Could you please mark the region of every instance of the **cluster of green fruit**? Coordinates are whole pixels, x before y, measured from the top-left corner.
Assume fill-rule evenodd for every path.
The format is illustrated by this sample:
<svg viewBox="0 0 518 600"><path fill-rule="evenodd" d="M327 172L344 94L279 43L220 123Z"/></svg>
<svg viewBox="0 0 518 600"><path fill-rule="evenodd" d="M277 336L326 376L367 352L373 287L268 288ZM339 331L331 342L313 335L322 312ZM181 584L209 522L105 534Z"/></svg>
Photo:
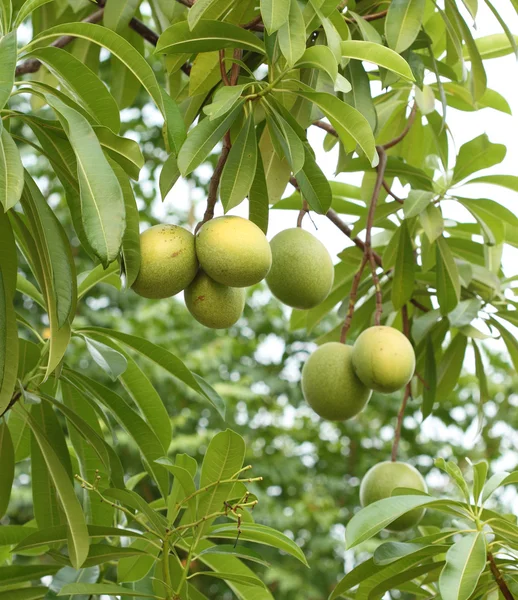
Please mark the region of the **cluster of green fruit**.
<svg viewBox="0 0 518 600"><path fill-rule="evenodd" d="M261 229L249 220L235 216L224 216L205 222L195 236L184 228L173 225L159 225L149 228L140 235L141 267L137 278L132 286L135 292L146 298L159 299L176 295L183 290L187 308L196 320L210 328L227 328L237 322L243 312L245 301L245 288L258 283L265 278L271 291L279 300L292 307L308 309L318 305L326 298L332 286L334 273L331 257L322 243L309 233L299 228L287 229L276 235L269 244Z"/></svg>
<svg viewBox="0 0 518 600"><path fill-rule="evenodd" d="M394 328L385 326L374 326L363 331L352 346L336 342L325 343L310 355L302 370L302 388L305 399L315 412L322 417L334 421L348 420L358 414L365 406L374 390L383 393L392 393L404 387L410 382L415 370L415 353L407 337ZM360 491L360 500L362 507L391 496L395 488L408 488L426 492L426 483L417 470L408 464L397 462L382 462L370 469L362 480ZM391 524L390 528L395 531L404 530L418 523L424 514L423 510L415 510L404 515Z"/></svg>

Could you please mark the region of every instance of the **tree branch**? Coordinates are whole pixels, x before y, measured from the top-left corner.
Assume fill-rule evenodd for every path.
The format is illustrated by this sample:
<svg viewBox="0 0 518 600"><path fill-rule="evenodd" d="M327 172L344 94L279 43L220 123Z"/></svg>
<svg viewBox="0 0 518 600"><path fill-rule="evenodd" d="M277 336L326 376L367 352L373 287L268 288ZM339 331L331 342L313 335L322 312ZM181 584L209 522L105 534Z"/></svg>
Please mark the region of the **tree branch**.
<svg viewBox="0 0 518 600"><path fill-rule="evenodd" d="M15 74L17 77L25 74L34 73L38 71L42 65L42 64L38 59L28 59L16 67ZM52 47L63 48L72 42L76 38L73 36L63 36L56 39L51 45ZM104 12L104 8L101 8L84 19L82 22L87 23L98 23L102 20Z"/></svg>
<svg viewBox="0 0 518 600"><path fill-rule="evenodd" d="M338 137L338 133L337 132L331 125L323 121L319 120L312 122L313 125L318 127L322 129L328 133L336 137Z"/></svg>
<svg viewBox="0 0 518 600"><path fill-rule="evenodd" d="M260 31L264 31L264 24L263 24L261 15L259 15L247 23L240 26L242 27L242 28L251 30Z"/></svg>
<svg viewBox="0 0 518 600"><path fill-rule="evenodd" d="M394 200L403 205L404 201L404 200L400 198L392 192L391 188L385 180L383 180L383 187L387 194L391 196Z"/></svg>
<svg viewBox="0 0 518 600"><path fill-rule="evenodd" d="M515 600L513 595L510 590L499 569L492 553L488 551L487 558L489 562L491 572L503 596L507 600Z"/></svg>
<svg viewBox="0 0 518 600"><path fill-rule="evenodd" d="M364 253L360 266L353 279L353 280L349 296L349 304L347 313L341 331L340 342L346 344L347 334L352 322L357 296L359 286L364 269L368 261L366 254Z"/></svg>
<svg viewBox="0 0 518 600"><path fill-rule="evenodd" d="M409 132L415 120L416 115L417 111L417 103L414 103L411 110L407 123L400 135L388 142L382 146L383 150L387 150L395 146L401 142Z"/></svg>

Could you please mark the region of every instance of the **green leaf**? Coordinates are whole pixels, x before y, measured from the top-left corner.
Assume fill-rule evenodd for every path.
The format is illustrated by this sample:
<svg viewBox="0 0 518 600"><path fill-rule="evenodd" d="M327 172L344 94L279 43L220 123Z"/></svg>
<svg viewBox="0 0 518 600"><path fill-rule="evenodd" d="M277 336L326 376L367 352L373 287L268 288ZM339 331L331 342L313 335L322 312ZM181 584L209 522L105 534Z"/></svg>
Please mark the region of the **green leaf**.
<svg viewBox="0 0 518 600"><path fill-rule="evenodd" d="M26 0L21 6L15 18L12 26L14 30L18 28L28 16L38 8L54 0Z"/></svg>
<svg viewBox="0 0 518 600"><path fill-rule="evenodd" d="M511 473L503 472L494 474L486 483L483 489L482 499L482 503L485 503L496 490L500 487L510 484L516 484L518 481L518 471L515 471Z"/></svg>
<svg viewBox="0 0 518 600"><path fill-rule="evenodd" d="M126 429L135 442L145 460L144 465L149 473L156 481L162 494L166 497L168 486L168 477L165 471L153 462L164 454L163 446L151 427L137 412L133 410L121 396L104 386L76 372L72 374L68 373L67 381L79 386L99 400L112 412L114 416L124 429Z"/></svg>
<svg viewBox="0 0 518 600"><path fill-rule="evenodd" d="M13 304L16 289L17 273L17 254L13 232L7 215L0 209L0 345L0 414L3 414L10 403L16 385L18 366L18 338L16 316Z"/></svg>
<svg viewBox="0 0 518 600"><path fill-rule="evenodd" d="M193 489L187 480L183 480L183 485L180 481L180 477L184 478L183 471L186 471L187 475L194 481L198 469L197 460L186 454L176 454L175 459L174 466L182 470L182 472L177 472L178 477L173 480L173 484L171 488L171 492L167 500L167 517L168 521L174 521L178 515L181 507L178 506L178 503L186 498L187 494L185 489ZM188 506L191 513L189 517L194 519L196 515L196 500L192 503L188 501ZM170 463L169 458L158 459L167 469Z"/></svg>
<svg viewBox="0 0 518 600"><path fill-rule="evenodd" d="M403 207L403 211L406 219L408 219L420 215L430 204L435 195L433 192L418 190L411 190L404 202Z"/></svg>
<svg viewBox="0 0 518 600"><path fill-rule="evenodd" d="M428 204L425 210L420 213L419 216L420 222L428 239L431 244L443 234L445 226L441 210L432 204Z"/></svg>
<svg viewBox="0 0 518 600"><path fill-rule="evenodd" d="M260 7L261 15L267 31L270 35L279 29L288 19L290 11L290 0L260 0Z"/></svg>
<svg viewBox="0 0 518 600"><path fill-rule="evenodd" d="M298 95L315 103L324 113L336 130L346 150L352 152L355 148L356 144L363 150L371 165L374 167L378 164L379 158L376 150L374 137L370 126L367 120L358 110L342 101L333 95L321 92L306 92L298 91Z"/></svg>
<svg viewBox="0 0 518 600"><path fill-rule="evenodd" d="M499 12L495 7L490 0L485 0L486 4L500 25L503 30L516 57L518 58L518 48L517 41L515 37L509 28L506 22ZM477 49L479 47L478 40L474 40L477 45Z"/></svg>
<svg viewBox="0 0 518 600"><path fill-rule="evenodd" d="M147 575L153 566L160 551L153 542L150 534L145 534L149 539L144 538L135 540L130 547L145 552L145 555L122 558L117 563L117 582L132 582L141 580Z"/></svg>
<svg viewBox="0 0 518 600"><path fill-rule="evenodd" d="M433 507L439 509L445 509L459 504L451 500L437 499L422 495L403 495L388 498L374 502L355 514L349 522L346 529L346 538L347 548L349 549L371 538L399 517L416 508Z"/></svg>
<svg viewBox="0 0 518 600"><path fill-rule="evenodd" d="M202 464L200 480L200 488L234 477L242 467L245 453L245 444L243 438L232 430L228 429L215 435L212 439L208 447ZM198 517L201 518L223 509L224 503L228 498L235 483L226 483L211 486L205 493L201 494L198 500ZM202 530L206 531L213 519L208 519L202 526Z"/></svg>
<svg viewBox="0 0 518 600"><path fill-rule="evenodd" d="M188 10L187 20L191 29L195 27L198 22L203 18L207 19L210 18L219 18L232 4L234 0L199 0Z"/></svg>
<svg viewBox="0 0 518 600"><path fill-rule="evenodd" d="M485 175L470 180L465 182L464 185L471 184L490 184L503 187L518 192L518 176L508 175Z"/></svg>
<svg viewBox="0 0 518 600"><path fill-rule="evenodd" d="M284 3L289 4L289 12L288 19L280 26L277 37L280 50L285 58L289 67L293 66L302 56L306 49L306 29L303 16L297 0L262 0L262 4L266 3Z"/></svg>
<svg viewBox="0 0 518 600"><path fill-rule="evenodd" d="M88 531L83 512L75 493L74 488L61 461L40 427L30 416L28 422L40 449L61 502L68 528L68 543L69 555L72 565L77 569L82 565L88 555L89 541Z"/></svg>
<svg viewBox="0 0 518 600"><path fill-rule="evenodd" d="M0 586L9 585L41 579L43 577L53 575L61 568L55 565L9 565L9 566L0 566Z"/></svg>
<svg viewBox="0 0 518 600"><path fill-rule="evenodd" d="M272 141L276 140L280 146L285 157L288 161L294 174L296 174L303 168L305 160L305 153L304 144L289 123L279 114L274 112L272 117L267 116L267 121L270 132L273 136Z"/></svg>
<svg viewBox="0 0 518 600"><path fill-rule="evenodd" d="M476 463L472 464L474 481L473 482L473 498L476 504L481 500L481 496L486 480L489 466L487 461L484 459ZM477 352L479 353L478 347L474 342L472 346L477 347Z"/></svg>
<svg viewBox="0 0 518 600"><path fill-rule="evenodd" d="M481 307L481 301L476 298L472 298L472 299L459 302L459 303L456 307L448 316L450 323L453 327L460 328L471 323L476 318Z"/></svg>
<svg viewBox="0 0 518 600"><path fill-rule="evenodd" d="M120 126L120 117L119 108L115 100L106 87L93 71L92 71L78 59L65 50L49 46L31 50L30 56L41 61L84 107L99 124L104 125L114 132L118 133Z"/></svg>
<svg viewBox="0 0 518 600"><path fill-rule="evenodd" d="M184 493L184 498L195 494L196 489L193 477L188 470L171 462L166 456L155 461L159 464L163 465L175 478L179 483L183 489ZM188 505L191 511L191 516L194 520L196 517L196 505L197 499L194 497L188 501Z"/></svg>
<svg viewBox="0 0 518 600"><path fill-rule="evenodd" d="M48 591L48 587L38 587L40 586L30 588L0 592L0 600L40 600L44 598Z"/></svg>
<svg viewBox="0 0 518 600"><path fill-rule="evenodd" d="M249 192L249 220L254 223L266 234L268 229L269 207L268 191L265 176L262 158L260 152L257 157L257 161L256 170L253 182Z"/></svg>
<svg viewBox="0 0 518 600"><path fill-rule="evenodd" d="M442 458L437 458L434 462L435 466L444 471L448 474L453 481L461 492L465 499L467 503L470 503L471 499L470 493L465 479L459 466L455 462L451 461L446 461Z"/></svg>
<svg viewBox="0 0 518 600"><path fill-rule="evenodd" d="M329 182L313 157L310 151L305 146L305 159L303 168L295 175L298 184L302 195L309 205L311 209L320 214L326 214L330 207L332 202L332 194Z"/></svg>
<svg viewBox="0 0 518 600"><path fill-rule="evenodd" d="M442 399L448 397L457 385L462 368L462 364L467 345L467 337L459 332L453 339L446 350L439 365L438 374L437 396Z"/></svg>
<svg viewBox="0 0 518 600"><path fill-rule="evenodd" d="M475 589L486 564L486 541L484 532L473 532L465 535L450 548L446 554L446 563L439 579L439 589L444 600L467 600Z"/></svg>
<svg viewBox="0 0 518 600"><path fill-rule="evenodd" d="M78 299L79 299L86 295L92 288L101 283L106 283L120 289L120 279L118 275L118 263L112 262L106 270L102 265L98 265L91 270L78 275Z"/></svg>
<svg viewBox="0 0 518 600"><path fill-rule="evenodd" d="M279 157L275 151L269 129L265 127L259 143L259 146L267 189L268 201L273 204L280 200L285 190L291 174L291 169L287 159Z"/></svg>
<svg viewBox="0 0 518 600"><path fill-rule="evenodd" d="M440 236L436 241L436 276L437 298L443 315L447 314L453 310L459 302L461 287L458 269L450 249L444 237Z"/></svg>
<svg viewBox="0 0 518 600"><path fill-rule="evenodd" d="M390 5L385 21L385 34L389 47L399 54L411 46L419 33L425 12L425 0L394 0Z"/></svg>
<svg viewBox="0 0 518 600"><path fill-rule="evenodd" d="M501 244L505 240L506 234L506 223L512 227L518 227L518 218L509 210L497 202L486 199L471 199L458 197L457 201L470 211L480 225L484 238L486 244L491 245Z"/></svg>
<svg viewBox="0 0 518 600"><path fill-rule="evenodd" d="M311 68L321 70L328 74L328 75L333 83L336 79L338 74L338 67L336 59L332 51L328 46L319 45L317 46L311 46L304 51L304 53L294 65L295 68Z"/></svg>
<svg viewBox="0 0 518 600"><path fill-rule="evenodd" d="M505 56L513 53L514 49L506 33L499 33L478 37L475 41L476 45L480 54L481 58L485 60ZM466 46L465 57L469 59L469 54ZM518 36L514 34L515 43L518 43Z"/></svg>
<svg viewBox="0 0 518 600"><path fill-rule="evenodd" d="M394 271L391 300L395 310L400 310L411 298L414 290L415 276L415 266L414 251L412 242L406 219L400 224L400 234L399 238Z"/></svg>
<svg viewBox="0 0 518 600"><path fill-rule="evenodd" d="M506 154L506 147L502 144L494 144L490 142L487 134L483 134L462 145L458 154L456 161L452 179L452 183L458 183L477 171L491 167L502 162Z"/></svg>
<svg viewBox="0 0 518 600"><path fill-rule="evenodd" d="M507 330L501 322L491 317L490 322L499 332L507 348L511 360L514 368L518 370L518 341L514 335Z"/></svg>
<svg viewBox="0 0 518 600"><path fill-rule="evenodd" d="M185 176L189 174L205 160L215 145L219 142L235 120L242 109L242 100L238 105L233 108L228 114L213 120L206 118L199 122L189 133L186 140L180 150L178 157L178 167L182 175Z"/></svg>
<svg viewBox="0 0 518 600"><path fill-rule="evenodd" d="M346 58L350 58L373 63L379 66L387 69L397 74L410 81L414 81L414 77L411 69L409 65L397 52L373 42L354 40L349 40L341 42L342 55Z"/></svg>
<svg viewBox="0 0 518 600"><path fill-rule="evenodd" d="M240 48L264 54L264 45L253 33L238 26L230 23L212 20L200 20L191 31L186 21L173 24L165 30L159 38L155 52L164 54L209 52L226 48Z"/></svg>
<svg viewBox="0 0 518 600"><path fill-rule="evenodd" d="M93 129L103 149L106 151L108 160L110 164L117 163L129 177L135 180L139 179L140 172L143 166L145 161L138 143L131 139L116 135L109 129L102 126L94 125Z"/></svg>
<svg viewBox="0 0 518 600"><path fill-rule="evenodd" d="M12 440L8 426L3 420L0 424L0 518L4 516L8 507L14 479L15 457L14 449Z"/></svg>
<svg viewBox="0 0 518 600"><path fill-rule="evenodd" d="M47 96L48 103L56 111L73 147L77 161L77 175L79 180L81 199L81 215L85 233L92 248L105 268L118 256L125 227L124 199L119 182L103 153L95 133L85 118L56 98Z"/></svg>
<svg viewBox="0 0 518 600"><path fill-rule="evenodd" d="M150 524L152 525L156 533L162 535L165 531L167 527L167 521L161 514L153 509L140 495L133 491L115 488L111 488L103 491L103 495L111 499L117 500L123 505L127 506L145 515Z"/></svg>
<svg viewBox="0 0 518 600"><path fill-rule="evenodd" d="M58 526L39 530L31 527L21 527L15 532L10 532L7 541L10 545L19 541L18 545L15 547L14 552L20 552L54 544L62 544L66 542L68 533L66 524ZM139 538L143 535L138 531L115 527L92 525L87 525L88 536L92 539L115 537L122 537ZM3 533L4 529L2 526L1 530Z"/></svg>
<svg viewBox="0 0 518 600"><path fill-rule="evenodd" d="M10 97L14 83L16 62L17 58L17 42L16 31L12 31L4 35L0 40L0 109L3 109Z"/></svg>
<svg viewBox="0 0 518 600"><path fill-rule="evenodd" d="M254 523L242 523L240 538L244 541L252 542L276 548L296 558L306 566L309 566L303 552L296 543L284 534L268 526ZM218 539L235 539L236 535L236 524L224 524L222 525L214 525L207 534L207 537Z"/></svg>
<svg viewBox="0 0 518 600"><path fill-rule="evenodd" d="M181 175L179 170L176 156L172 153L166 160L163 165L159 177L159 185L162 201L164 201L167 195Z"/></svg>
<svg viewBox="0 0 518 600"><path fill-rule="evenodd" d="M116 562L122 559L132 558L136 557L139 558L146 557L146 555L143 551L133 547L114 547L107 544L96 544L90 546L89 554L83 566L87 568L103 564L107 562Z"/></svg>
<svg viewBox="0 0 518 600"><path fill-rule="evenodd" d="M92 358L110 377L114 381L126 371L128 364L126 358L119 352L118 352L109 346L91 338L85 337L86 346Z"/></svg>
<svg viewBox="0 0 518 600"><path fill-rule="evenodd" d="M2 126L0 137L0 203L3 207L4 211L11 209L20 199L23 189L23 168L19 151L9 132Z"/></svg>
<svg viewBox="0 0 518 600"><path fill-rule="evenodd" d="M130 334L94 327L82 331L82 333L95 333L107 336L119 341L140 353L163 368L175 377L179 379L189 387L207 399L218 411L224 417L224 405L223 401L207 383L200 377L192 373L180 359L163 347L157 345L145 339Z"/></svg>
<svg viewBox="0 0 518 600"><path fill-rule="evenodd" d="M232 582L241 584L247 586L252 586L265 587L265 585L255 574L254 576L237 574L231 573L222 573L210 571L198 571L193 574L193 576L207 576Z"/></svg>
<svg viewBox="0 0 518 600"><path fill-rule="evenodd" d="M131 596L137 598L152 598L160 600L159 597L149 593L136 591L129 588L109 583L94 584L82 583L66 584L58 594L58 596L66 596L83 595L88 597L94 595Z"/></svg>
<svg viewBox="0 0 518 600"><path fill-rule="evenodd" d="M204 113L208 115L211 120L222 117L226 114L237 104L246 85L237 85L235 86L223 86L218 89L214 95L212 103L203 108Z"/></svg>
<svg viewBox="0 0 518 600"><path fill-rule="evenodd" d="M220 186L220 193L222 204L226 212L240 204L248 194L254 180L257 163L257 156L258 152L253 111L247 119L231 148L223 170Z"/></svg>
<svg viewBox="0 0 518 600"><path fill-rule="evenodd" d="M198 554L201 555L209 554L231 555L244 560L249 560L270 568L271 564L265 561L260 554L248 548L242 546L240 547L235 547L231 544L218 544L207 548Z"/></svg>
<svg viewBox="0 0 518 600"><path fill-rule="evenodd" d="M117 2L107 3L103 16L103 22L105 26L117 32L121 31L127 27L131 19L133 18L140 3L140 0L120 0Z"/></svg>

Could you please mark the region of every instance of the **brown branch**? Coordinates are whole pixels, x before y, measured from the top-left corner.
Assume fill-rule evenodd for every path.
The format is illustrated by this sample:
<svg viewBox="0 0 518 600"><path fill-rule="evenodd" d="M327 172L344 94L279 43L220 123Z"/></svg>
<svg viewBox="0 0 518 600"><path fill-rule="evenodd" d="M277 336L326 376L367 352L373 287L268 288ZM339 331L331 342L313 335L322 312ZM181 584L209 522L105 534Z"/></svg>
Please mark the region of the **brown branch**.
<svg viewBox="0 0 518 600"><path fill-rule="evenodd" d="M328 133L336 137L338 137L338 133L337 132L331 125L323 121L319 120L312 122L313 125L318 127L322 129Z"/></svg>
<svg viewBox="0 0 518 600"><path fill-rule="evenodd" d="M240 26L242 27L242 28L251 30L260 31L264 31L264 24L263 24L261 15L259 15L247 23Z"/></svg>
<svg viewBox="0 0 518 600"><path fill-rule="evenodd" d="M382 146L383 150L387 150L395 146L402 141L409 132L415 120L416 115L417 111L417 103L414 103L411 110L407 123L401 134L396 137Z"/></svg>
<svg viewBox="0 0 518 600"><path fill-rule="evenodd" d="M194 2L194 0L175 0L179 3L189 8L193 6Z"/></svg>
<svg viewBox="0 0 518 600"><path fill-rule="evenodd" d="M488 551L487 558L489 562L491 572L501 592L503 597L507 600L515 600L513 595L510 590L499 569L492 553Z"/></svg>
<svg viewBox="0 0 518 600"><path fill-rule="evenodd" d="M235 86L238 80L240 71L240 66L236 61L232 65L231 70L230 85ZM242 56L242 50L236 47L233 52L233 60L237 61L241 60Z"/></svg>
<svg viewBox="0 0 518 600"><path fill-rule="evenodd" d="M333 209L329 209L326 215L329 220L341 231L348 237L349 237L354 244L363 252L365 251L365 244L360 238L356 237L352 237L352 231L350 227L345 223L341 219L337 213ZM372 254L377 265L382 267L382 259L376 252L372 251Z"/></svg>
<svg viewBox="0 0 518 600"><path fill-rule="evenodd" d="M340 341L341 343L345 343L347 338L347 334L352 322L357 296L358 289L364 269L368 261L366 254L364 253L360 266L353 279L351 290L349 296L349 304L347 313L341 330Z"/></svg>
<svg viewBox="0 0 518 600"><path fill-rule="evenodd" d="M423 312L429 312L430 309L422 304L418 301L414 299L411 299L410 302L417 308Z"/></svg>
<svg viewBox="0 0 518 600"><path fill-rule="evenodd" d="M304 199L303 198L302 207L299 212L297 219L297 227L300 228L302 227L302 224L304 216L309 212L309 206L306 200Z"/></svg>
<svg viewBox="0 0 518 600"><path fill-rule="evenodd" d="M391 196L393 199L399 203L403 204L404 200L400 198L392 192L391 188L385 180L383 180L383 187L387 194Z"/></svg>
<svg viewBox="0 0 518 600"><path fill-rule="evenodd" d="M25 74L34 73L38 71L42 65L42 64L38 59L28 59L16 67L15 74L17 77ZM51 45L52 46L58 48L63 48L72 42L76 38L73 36L63 36L56 39ZM87 17L81 22L88 23L98 23L102 20L104 9L102 8Z"/></svg>
<svg viewBox="0 0 518 600"><path fill-rule="evenodd" d="M14 393L10 401L3 412L1 413L0 414L0 418L7 413L7 411L11 409L16 403L22 395L21 391L17 391L19 392Z"/></svg>
<svg viewBox="0 0 518 600"><path fill-rule="evenodd" d="M231 85L229 80L228 77L225 65L225 60L224 62L225 57L223 49L219 49L219 60L220 72L223 83L226 87Z"/></svg>
<svg viewBox="0 0 518 600"><path fill-rule="evenodd" d="M376 13L368 14L369 15L364 15L363 18L367 21L371 21L375 20L380 19L386 16L388 12L388 9Z"/></svg>

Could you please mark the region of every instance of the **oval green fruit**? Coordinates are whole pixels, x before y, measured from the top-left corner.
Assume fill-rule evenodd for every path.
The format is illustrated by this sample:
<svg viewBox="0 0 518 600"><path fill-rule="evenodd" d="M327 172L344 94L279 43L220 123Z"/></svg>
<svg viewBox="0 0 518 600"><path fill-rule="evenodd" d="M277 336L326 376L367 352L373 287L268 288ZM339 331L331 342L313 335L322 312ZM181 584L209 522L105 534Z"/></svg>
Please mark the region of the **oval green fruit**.
<svg viewBox="0 0 518 600"><path fill-rule="evenodd" d="M233 287L246 287L262 281L270 269L272 260L270 247L264 234L260 228L249 220L236 216L223 216L208 221L201 227L196 237L196 252L202 269L215 281L221 284Z"/></svg>
<svg viewBox="0 0 518 600"><path fill-rule="evenodd" d="M184 228L174 225L156 225L144 231L140 237L141 263L139 273L131 288L139 295L147 298L158 299L170 297L175 295L187 287L196 275L198 268L198 261L196 257L194 235Z"/></svg>
<svg viewBox="0 0 518 600"><path fill-rule="evenodd" d="M421 492L427 492L427 486L421 474L412 466L405 463L384 461L374 466L365 474L360 487L360 502L363 507L382 499L390 497L396 488L408 488L417 490ZM425 513L425 509L415 509L403 515L390 524L387 528L392 531L402 531L417 525Z"/></svg>
<svg viewBox="0 0 518 600"><path fill-rule="evenodd" d="M200 271L194 280L186 289L184 293L185 302L189 311L196 320L207 327L217 329L228 328L238 321L243 311L245 303L245 290L241 288L234 288L223 285L213 280L205 273Z"/></svg>
<svg viewBox="0 0 518 600"><path fill-rule="evenodd" d="M339 421L350 419L359 413L367 403L371 395L371 390L364 386L354 372L351 359L352 347L336 342L331 342L322 345L313 352L304 365L302 372L302 388L304 397L313 410L320 416L328 420Z"/></svg>
<svg viewBox="0 0 518 600"><path fill-rule="evenodd" d="M272 267L266 279L268 286L275 297L288 306L301 309L310 309L320 304L328 295L332 287L334 276L334 270L332 260L325 246L315 237L310 233L300 228L292 228L279 232L270 242L272 253Z"/></svg>
<svg viewBox="0 0 518 600"><path fill-rule="evenodd" d="M385 326L375 326L367 329L361 333L354 343L352 356L353 366L357 375L366 386L381 393L392 393L404 387L411 379L415 370L415 355L414 350L410 342L404 334L394 328Z"/></svg>

